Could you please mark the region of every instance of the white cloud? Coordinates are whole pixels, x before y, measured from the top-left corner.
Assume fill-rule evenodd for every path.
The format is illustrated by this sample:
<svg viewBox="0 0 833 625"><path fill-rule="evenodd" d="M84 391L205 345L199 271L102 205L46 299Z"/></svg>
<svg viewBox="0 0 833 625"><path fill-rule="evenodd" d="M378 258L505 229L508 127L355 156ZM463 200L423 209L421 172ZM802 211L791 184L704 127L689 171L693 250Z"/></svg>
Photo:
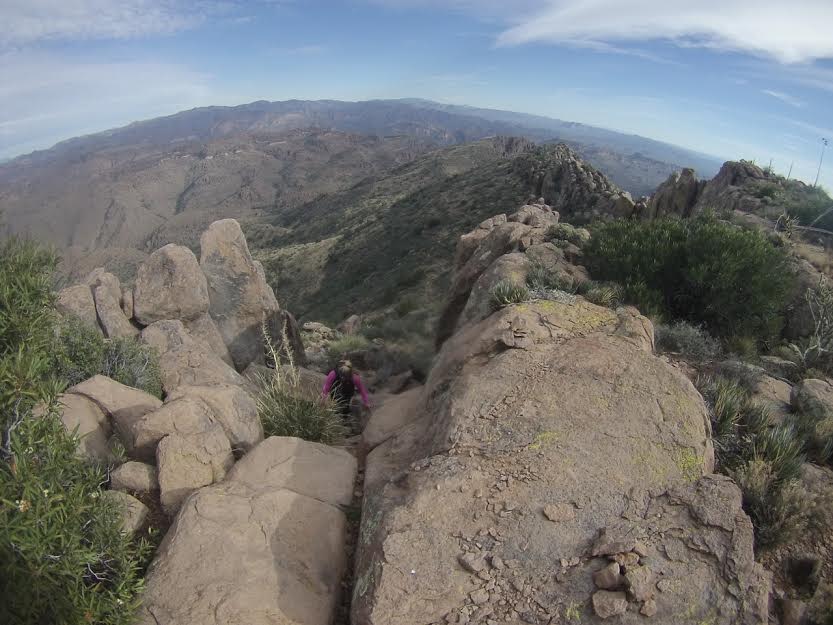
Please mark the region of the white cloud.
<svg viewBox="0 0 833 625"><path fill-rule="evenodd" d="M801 100L789 94L779 91L768 89L763 89L762 93L777 99L789 105L797 108L801 108L805 106L805 103Z"/></svg>
<svg viewBox="0 0 833 625"><path fill-rule="evenodd" d="M173 33L200 24L207 12L220 8L220 4L200 1L188 3L183 0L4 0L0 9L0 20L3 24L0 34L0 43L15 46L25 45L46 40L123 39L149 35Z"/></svg>
<svg viewBox="0 0 833 625"><path fill-rule="evenodd" d="M803 62L833 57L833 2L829 0L599 0L524 0L517 2L498 0L369 0L382 5L408 7L421 5L468 11L486 19L498 19L509 26L497 39L500 45L517 45L535 42L550 42L574 45L580 42L611 43L643 43L647 41L668 41L682 47L704 47L727 51L739 51L788 63Z"/></svg>
<svg viewBox="0 0 833 625"><path fill-rule="evenodd" d="M0 53L0 158L50 146L57 141L76 135L122 125L133 121L212 103L219 98L212 86L212 77L176 64L138 61L105 63L88 60L70 59L49 54L29 52Z"/></svg>
<svg viewBox="0 0 833 625"><path fill-rule="evenodd" d="M833 4L828 0L758 0L754 2L746 0L633 0L626 2L619 0L542 0L540 9L501 34L499 42L508 46L536 41L569 41L580 40L628 42L650 40L667 40L682 45L741 51L790 63L833 57L833 39L830 35L830 27L833 22Z"/></svg>

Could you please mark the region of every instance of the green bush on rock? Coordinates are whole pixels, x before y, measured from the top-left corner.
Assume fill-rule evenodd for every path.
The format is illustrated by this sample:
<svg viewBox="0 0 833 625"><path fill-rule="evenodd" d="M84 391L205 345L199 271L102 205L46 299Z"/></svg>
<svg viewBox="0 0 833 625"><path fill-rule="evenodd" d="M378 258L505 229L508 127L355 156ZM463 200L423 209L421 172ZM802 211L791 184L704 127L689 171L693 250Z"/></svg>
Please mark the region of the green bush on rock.
<svg viewBox="0 0 833 625"><path fill-rule="evenodd" d="M0 617L0 622L28 625L47 623L90 623L102 625L126 625L132 621L142 583L140 572L146 561L147 547L122 534L120 514L99 495L107 479L105 469L91 465L76 455L77 441L67 432L55 413L55 396L64 383L57 381L52 357L55 315L51 290L55 256L32 243L10 238L0 246L0 471ZM31 412L37 402L47 407L45 414L35 417Z"/></svg>
<svg viewBox="0 0 833 625"><path fill-rule="evenodd" d="M585 247L586 266L595 278L614 281L622 285L626 300L636 305L644 314L651 314L657 306L670 317L704 325L709 332L718 337L755 336L762 340L769 339L780 330L790 282L786 256L760 232L739 229L708 214L689 220L667 218L650 221L617 220L596 225L591 239Z"/></svg>

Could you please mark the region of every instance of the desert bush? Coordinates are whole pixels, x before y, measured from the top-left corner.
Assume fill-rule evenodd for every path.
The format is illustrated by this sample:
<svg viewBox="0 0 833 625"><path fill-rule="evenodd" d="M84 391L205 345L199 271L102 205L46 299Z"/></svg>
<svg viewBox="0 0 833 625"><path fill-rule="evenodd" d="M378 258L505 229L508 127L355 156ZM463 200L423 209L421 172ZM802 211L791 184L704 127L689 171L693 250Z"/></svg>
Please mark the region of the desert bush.
<svg viewBox="0 0 833 625"><path fill-rule="evenodd" d="M808 495L799 482L793 481L779 485L775 480L775 472L769 462L762 460L753 460L742 465L730 474L743 492L743 507L752 520L755 531L755 543L758 548L770 548L790 541L798 536L809 526L812 509L812 504Z"/></svg>
<svg viewBox="0 0 833 625"><path fill-rule="evenodd" d="M273 362L286 362L284 366L259 374L258 379L260 391L256 399L259 417L263 426L265 436L286 436L297 437L309 441L332 444L342 441L350 432L331 399L305 392L300 383L299 374L292 357L288 339L284 339L281 344L286 347L283 353L278 353L268 333L264 327L264 341Z"/></svg>
<svg viewBox="0 0 833 625"><path fill-rule="evenodd" d="M583 228L578 228L566 223L559 223L549 228L546 234L547 241L566 241L575 245L580 246L584 245L589 241L591 236L589 231Z"/></svg>
<svg viewBox="0 0 833 625"><path fill-rule="evenodd" d="M623 286L625 300L634 304L644 312L660 304L669 317L704 325L711 334L720 337L744 335L767 340L779 331L790 282L786 255L759 232L743 230L718 220L712 215L704 215L688 220L667 218L650 221L616 220L595 225L592 239L585 246L586 265L596 279L615 281Z"/></svg>
<svg viewBox="0 0 833 625"><path fill-rule="evenodd" d="M805 296L806 301L813 320L813 330L809 336L802 340L788 345L793 354L794 358L802 369L818 368L830 371L833 358L833 289L826 277L822 276L818 285L814 288L807 289Z"/></svg>
<svg viewBox="0 0 833 625"><path fill-rule="evenodd" d="M106 471L77 457L77 440L66 431L55 412L55 399L61 385L55 382L51 351L54 338L51 280L55 257L32 244L11 239L0 246L0 420L2 439L0 447L0 595L0 622L27 625L62 623L126 624L132 622L142 584L140 572L146 562L147 546L133 542L120 531L121 515L100 497L101 485L106 483ZM31 413L35 402L46 406L46 412L36 418Z"/></svg>
<svg viewBox="0 0 833 625"><path fill-rule="evenodd" d="M513 282L502 280L495 284L490 290L490 301L493 308L498 309L513 304L524 302L530 300L530 295L526 286L513 283Z"/></svg>
<svg viewBox="0 0 833 625"><path fill-rule="evenodd" d="M337 339L329 343L327 347L328 359L331 364L335 364L345 354L365 350L371 346L371 343L365 335L357 334L351 335L344 335Z"/></svg>
<svg viewBox="0 0 833 625"><path fill-rule="evenodd" d="M820 417L803 414L794 414L791 421L799 438L803 443L805 452L812 461L822 465L833 462L833 417Z"/></svg>
<svg viewBox="0 0 833 625"><path fill-rule="evenodd" d="M526 284L533 291L538 291L557 290L569 293L576 293L577 285L574 279L566 273L548 268L543 263L537 262L532 262L527 273Z"/></svg>
<svg viewBox="0 0 833 625"><path fill-rule="evenodd" d="M736 383L749 393L755 392L765 373L762 369L743 361L733 360L728 360L718 363L714 368L715 373Z"/></svg>
<svg viewBox="0 0 833 625"><path fill-rule="evenodd" d="M623 290L621 286L615 283L607 282L585 281L578 286L578 292L588 301L594 304L610 308L617 308L623 301Z"/></svg>
<svg viewBox="0 0 833 625"><path fill-rule="evenodd" d="M56 376L65 382L68 387L98 374L107 376L123 384L141 389L157 397L161 396L162 391L161 372L156 351L151 347L131 338L106 339L94 328L73 317L67 317L61 321L57 333L57 338L52 353L52 368Z"/></svg>
<svg viewBox="0 0 833 625"><path fill-rule="evenodd" d="M663 351L678 353L684 357L697 361L709 360L719 356L721 349L720 342L713 338L702 328L683 321L677 321L670 324L659 324L655 326L655 336L657 348Z"/></svg>

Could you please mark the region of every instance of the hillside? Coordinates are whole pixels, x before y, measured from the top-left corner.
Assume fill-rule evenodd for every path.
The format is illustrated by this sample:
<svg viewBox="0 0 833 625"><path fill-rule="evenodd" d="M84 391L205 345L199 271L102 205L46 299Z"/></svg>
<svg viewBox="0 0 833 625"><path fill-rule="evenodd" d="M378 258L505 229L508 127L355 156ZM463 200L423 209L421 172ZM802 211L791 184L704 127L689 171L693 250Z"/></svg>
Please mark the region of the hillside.
<svg viewBox="0 0 833 625"><path fill-rule="evenodd" d="M493 139L432 152L381 177L368 179L348 190L332 194L296 208L276 213L268 225L249 225L247 234L256 255L264 264L273 287L278 287L287 306L304 318L338 321L350 313L376 311L409 296L418 297L422 307L429 307L447 291L450 265L458 232L467 231L506 206L519 205L531 197L545 196L550 202L569 213L571 206L586 208L601 198L619 193L613 185L564 146L538 147L523 139ZM597 187L590 193L588 179Z"/></svg>
<svg viewBox="0 0 833 625"><path fill-rule="evenodd" d="M400 164L434 146L429 142L404 136L384 138L312 129L237 135L204 141L196 139L184 141L173 147L166 142L142 141L75 152L60 146L51 157L40 156L17 160L0 168L0 204L5 208L5 219L13 232L25 232L61 247L77 246L89 250L113 247L151 249L172 240L191 245L207 223L219 217L253 218L262 209L279 209L304 203L321 194L347 188L361 179Z"/></svg>
<svg viewBox="0 0 833 625"><path fill-rule="evenodd" d="M252 209L290 207L348 187L362 179L401 164L432 148L462 144L500 135L520 136L539 142L565 142L619 186L637 196L650 194L668 175L686 165L698 168L703 175L711 175L710 165L694 153L647 139L546 118L481 109L449 108L428 101L376 101L360 102L314 101L260 102L233 107L204 107L62 142L55 146L0 164L0 201L10 231L28 233L64 248L74 246L89 250L113 247L150 249L166 240L184 240L218 217L246 218Z"/></svg>

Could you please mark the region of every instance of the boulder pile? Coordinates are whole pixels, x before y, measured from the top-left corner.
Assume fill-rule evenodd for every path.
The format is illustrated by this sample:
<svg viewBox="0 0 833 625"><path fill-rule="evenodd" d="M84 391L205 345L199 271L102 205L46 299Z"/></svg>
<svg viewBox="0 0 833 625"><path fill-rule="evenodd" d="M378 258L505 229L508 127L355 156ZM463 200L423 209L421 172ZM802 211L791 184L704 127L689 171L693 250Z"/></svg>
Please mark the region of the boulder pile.
<svg viewBox="0 0 833 625"><path fill-rule="evenodd" d="M766 623L770 580L753 555L753 526L741 507L741 492L730 479L714 474L709 418L702 398L685 376L653 354L653 324L631 307L613 310L596 306L575 295L541 298L496 309L485 304L490 285L502 280L522 282L533 258L555 271L580 276L584 270L568 263L563 250L545 242L545 228L558 217L548 206L536 206L511 216L497 216L460 240L450 301L443 317L445 339L425 385L371 416L364 440L369 447L352 611L353 625L409 625L413 623L472 623L637 622L648 618L660 623Z"/></svg>

